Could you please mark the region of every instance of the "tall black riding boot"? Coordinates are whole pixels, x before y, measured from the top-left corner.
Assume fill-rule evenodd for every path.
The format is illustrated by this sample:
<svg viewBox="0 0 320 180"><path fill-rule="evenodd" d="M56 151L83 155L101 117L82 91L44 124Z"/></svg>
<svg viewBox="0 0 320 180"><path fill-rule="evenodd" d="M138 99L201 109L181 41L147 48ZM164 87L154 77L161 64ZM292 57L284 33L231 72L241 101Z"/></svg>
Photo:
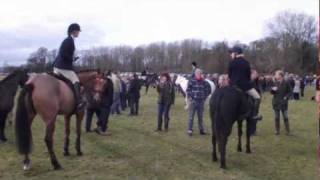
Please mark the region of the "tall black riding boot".
<svg viewBox="0 0 320 180"><path fill-rule="evenodd" d="M76 82L74 85L74 89L76 101L76 107L77 111L79 111L83 110L83 109L85 105L85 103L82 98L81 93L81 87L79 82Z"/></svg>
<svg viewBox="0 0 320 180"><path fill-rule="evenodd" d="M289 123L289 119L284 119L284 123L286 131L286 135L290 135L290 130Z"/></svg>
<svg viewBox="0 0 320 180"><path fill-rule="evenodd" d="M254 99L253 109L252 118L258 121L262 120L263 117L260 115L259 116L259 111L261 100L259 99Z"/></svg>

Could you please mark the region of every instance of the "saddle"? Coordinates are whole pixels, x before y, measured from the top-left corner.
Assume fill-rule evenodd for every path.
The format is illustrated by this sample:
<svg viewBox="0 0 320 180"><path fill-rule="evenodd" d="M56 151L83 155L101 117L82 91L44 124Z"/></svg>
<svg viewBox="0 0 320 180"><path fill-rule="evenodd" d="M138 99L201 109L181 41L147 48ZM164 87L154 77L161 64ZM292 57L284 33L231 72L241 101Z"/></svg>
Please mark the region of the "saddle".
<svg viewBox="0 0 320 180"><path fill-rule="evenodd" d="M76 95L75 88L72 82L68 79L62 75L60 74L56 74L53 72L47 72L47 74L55 78L64 82L72 91L75 99L77 99Z"/></svg>
<svg viewBox="0 0 320 180"><path fill-rule="evenodd" d="M74 86L72 82L68 79L62 75L60 74L56 74L53 72L47 72L47 74L57 79L63 81L71 90L72 88L73 93L74 91Z"/></svg>

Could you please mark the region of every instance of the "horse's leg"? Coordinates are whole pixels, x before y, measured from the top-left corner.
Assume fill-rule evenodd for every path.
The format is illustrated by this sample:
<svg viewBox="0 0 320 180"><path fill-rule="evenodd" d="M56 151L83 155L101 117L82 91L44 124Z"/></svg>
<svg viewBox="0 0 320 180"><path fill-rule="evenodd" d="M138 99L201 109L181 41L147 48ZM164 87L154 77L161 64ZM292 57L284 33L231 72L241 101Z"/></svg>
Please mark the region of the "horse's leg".
<svg viewBox="0 0 320 180"><path fill-rule="evenodd" d="M4 129L5 131L6 120L8 113L7 111L0 111L0 141L3 141L4 142L8 140L6 139Z"/></svg>
<svg viewBox="0 0 320 180"><path fill-rule="evenodd" d="M215 162L219 159L217 159L216 146L216 133L215 124L214 113L215 113L211 104L210 103L209 109L211 122L212 138L212 144L213 148L212 153L212 161L216 161Z"/></svg>
<svg viewBox="0 0 320 180"><path fill-rule="evenodd" d="M147 83L146 86L146 90L145 94L149 93L148 92L149 85Z"/></svg>
<svg viewBox="0 0 320 180"><path fill-rule="evenodd" d="M72 117L68 116L65 116L65 130L64 145L64 156L68 156L70 155L69 152L69 144L70 128L70 118Z"/></svg>
<svg viewBox="0 0 320 180"><path fill-rule="evenodd" d="M76 132L77 136L76 141L76 146L75 146L77 153L78 156L81 156L83 154L81 150L81 124L84 114L83 112L80 112L76 114Z"/></svg>
<svg viewBox="0 0 320 180"><path fill-rule="evenodd" d="M250 133L249 122L247 118L246 127L246 153L251 153L250 142Z"/></svg>
<svg viewBox="0 0 320 180"><path fill-rule="evenodd" d="M227 140L226 135L219 133L219 137L217 138L219 138L218 143L220 155L220 168L226 169L226 162L225 158L226 154L226 148Z"/></svg>
<svg viewBox="0 0 320 180"><path fill-rule="evenodd" d="M189 107L190 103L188 97L186 95L185 100L185 105L186 103L185 108L186 111Z"/></svg>
<svg viewBox="0 0 320 180"><path fill-rule="evenodd" d="M212 128L212 143L213 147L212 156L212 160L216 162L218 159L217 160L216 147L216 135L214 130Z"/></svg>
<svg viewBox="0 0 320 180"><path fill-rule="evenodd" d="M58 161L57 160L56 156L53 149L53 138L55 127L55 122L56 116L54 116L54 117L47 120L46 129L45 142L47 146L49 154L50 154L51 162L55 170L58 170L62 168Z"/></svg>
<svg viewBox="0 0 320 180"><path fill-rule="evenodd" d="M242 145L241 140L243 131L242 133L242 120L239 120L237 121L238 125L238 141L237 150L238 152L242 152Z"/></svg>

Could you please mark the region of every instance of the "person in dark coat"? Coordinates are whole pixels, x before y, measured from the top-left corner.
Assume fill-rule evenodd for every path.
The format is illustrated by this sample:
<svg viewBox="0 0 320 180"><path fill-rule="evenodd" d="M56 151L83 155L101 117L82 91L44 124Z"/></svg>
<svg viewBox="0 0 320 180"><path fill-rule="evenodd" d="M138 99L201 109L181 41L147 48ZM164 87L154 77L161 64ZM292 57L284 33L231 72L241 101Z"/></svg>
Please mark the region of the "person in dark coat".
<svg viewBox="0 0 320 180"><path fill-rule="evenodd" d="M304 97L304 92L306 84L306 79L304 76L301 80L300 85L300 93L301 97Z"/></svg>
<svg viewBox="0 0 320 180"><path fill-rule="evenodd" d="M162 123L164 118L164 125L165 131L168 131L170 118L169 115L170 109L172 104L174 104L175 96L175 92L174 85L171 81L170 77L168 73L163 73L160 77L160 82L157 86L158 98L158 122L157 131L162 131Z"/></svg>
<svg viewBox="0 0 320 180"><path fill-rule="evenodd" d="M198 118L198 125L200 133L200 135L204 135L206 134L204 130L203 117L204 105L206 98L210 95L211 91L211 89L210 85L203 77L202 72L200 69L196 69L195 72L195 77L188 82L187 88L186 92L190 102L189 113L188 131L187 132L189 136L192 136L193 132L193 122L195 113L197 112Z"/></svg>
<svg viewBox="0 0 320 180"><path fill-rule="evenodd" d="M130 114L128 115L138 115L139 111L139 106L140 94L141 84L139 79L138 78L137 74L134 74L133 77L134 78L130 81L128 89L128 94L130 101Z"/></svg>
<svg viewBox="0 0 320 180"><path fill-rule="evenodd" d="M284 74L282 71L278 70L275 74L275 81L274 85L271 89L271 93L273 96L272 102L275 118L275 130L276 128L275 134L278 135L280 134L280 113L281 111L284 121L285 128L286 130L286 134L289 135L290 133L289 123L288 112L288 101L291 96L292 92L291 86L290 83L284 80Z"/></svg>
<svg viewBox="0 0 320 180"><path fill-rule="evenodd" d="M103 93L102 93L100 106L99 110L99 114L98 119L96 132L101 135L110 135L111 133L106 130L108 130L108 126L109 118L110 113L113 102L114 93L113 92L113 84L112 80L107 77L106 78L106 87Z"/></svg>
<svg viewBox="0 0 320 180"><path fill-rule="evenodd" d="M229 50L232 60L229 64L228 69L228 76L230 80L230 85L239 88L244 92L245 92L252 97L253 97L254 101L254 105L252 119L254 119L258 120L262 119L262 116L259 116L259 110L261 99L259 94L256 90L252 85L251 78L251 69L250 64L246 59L245 61L243 51L241 47L236 46Z"/></svg>
<svg viewBox="0 0 320 180"><path fill-rule="evenodd" d="M123 79L120 79L121 85L120 95L120 99L121 109L124 111L127 107L127 86Z"/></svg>
<svg viewBox="0 0 320 180"><path fill-rule="evenodd" d="M100 112L99 103L95 100L90 92L85 92L85 97L87 102L85 114L86 116L86 121L85 128L86 132L92 132L91 128L92 120L95 113L98 118L100 114Z"/></svg>
<svg viewBox="0 0 320 180"><path fill-rule="evenodd" d="M79 79L75 72L74 71L73 66L73 62L75 62L78 58L79 57L74 57L75 47L74 39L78 37L80 32L80 28L79 24L76 23L72 24L68 27L68 36L62 43L59 49L59 51L54 63L54 67L53 70L55 74L62 75L66 78L70 80L74 85L74 90L77 108L77 110L82 110L85 104L83 100L82 99L80 92L80 84Z"/></svg>

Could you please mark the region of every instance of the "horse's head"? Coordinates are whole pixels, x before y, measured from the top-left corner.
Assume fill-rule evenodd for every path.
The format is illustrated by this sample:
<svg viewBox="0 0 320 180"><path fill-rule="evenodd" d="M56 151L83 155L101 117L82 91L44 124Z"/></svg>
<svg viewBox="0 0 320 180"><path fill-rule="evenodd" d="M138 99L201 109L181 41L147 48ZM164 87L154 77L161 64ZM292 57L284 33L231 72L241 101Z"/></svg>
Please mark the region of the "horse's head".
<svg viewBox="0 0 320 180"><path fill-rule="evenodd" d="M104 75L102 72L101 74L99 70L84 70L86 71L82 71L78 72L78 77L79 75L80 82L83 86L85 90L86 91L92 94L95 100L99 102L101 99L101 97L106 88L107 82L105 78L104 79Z"/></svg>

